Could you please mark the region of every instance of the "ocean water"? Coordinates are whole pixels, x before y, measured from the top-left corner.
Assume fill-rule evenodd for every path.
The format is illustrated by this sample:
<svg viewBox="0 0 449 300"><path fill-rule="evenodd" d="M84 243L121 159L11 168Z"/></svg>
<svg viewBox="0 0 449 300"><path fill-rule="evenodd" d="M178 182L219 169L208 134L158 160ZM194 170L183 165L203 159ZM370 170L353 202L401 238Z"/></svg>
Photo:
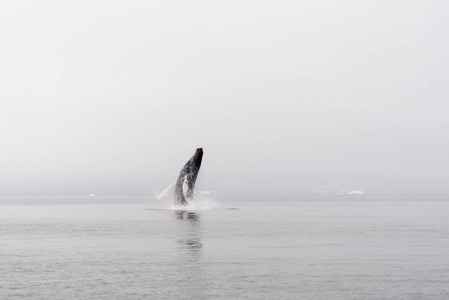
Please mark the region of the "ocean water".
<svg viewBox="0 0 449 300"><path fill-rule="evenodd" d="M200 204L187 211L178 210L168 201L156 202L151 199L126 197L40 198L0 198L0 299L449 299L449 197L409 196L326 196L272 197L201 199Z"/></svg>

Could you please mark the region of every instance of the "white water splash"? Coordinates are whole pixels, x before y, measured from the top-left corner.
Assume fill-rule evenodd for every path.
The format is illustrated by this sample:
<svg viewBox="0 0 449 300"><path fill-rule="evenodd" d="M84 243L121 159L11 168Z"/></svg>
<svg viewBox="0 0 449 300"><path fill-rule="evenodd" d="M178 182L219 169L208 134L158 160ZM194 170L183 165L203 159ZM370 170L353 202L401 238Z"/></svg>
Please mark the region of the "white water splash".
<svg viewBox="0 0 449 300"><path fill-rule="evenodd" d="M220 205L214 200L210 198L204 197L198 196L200 197L195 197L195 199L193 200L189 200L188 205L173 205L169 207L170 210L189 211L211 210L216 209L220 209Z"/></svg>

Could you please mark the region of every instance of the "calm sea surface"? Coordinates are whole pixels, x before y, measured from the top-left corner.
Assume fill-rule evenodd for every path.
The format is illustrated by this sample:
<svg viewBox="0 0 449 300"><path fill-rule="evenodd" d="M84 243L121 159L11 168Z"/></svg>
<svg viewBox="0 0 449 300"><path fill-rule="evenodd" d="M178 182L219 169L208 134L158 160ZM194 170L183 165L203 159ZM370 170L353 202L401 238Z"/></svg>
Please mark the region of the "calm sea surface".
<svg viewBox="0 0 449 300"><path fill-rule="evenodd" d="M449 299L449 197L425 197L323 196L319 197L262 197L201 200L203 209L188 211L174 210L168 201L157 202L143 198L117 198L95 197L73 198L0 198L0 299Z"/></svg>

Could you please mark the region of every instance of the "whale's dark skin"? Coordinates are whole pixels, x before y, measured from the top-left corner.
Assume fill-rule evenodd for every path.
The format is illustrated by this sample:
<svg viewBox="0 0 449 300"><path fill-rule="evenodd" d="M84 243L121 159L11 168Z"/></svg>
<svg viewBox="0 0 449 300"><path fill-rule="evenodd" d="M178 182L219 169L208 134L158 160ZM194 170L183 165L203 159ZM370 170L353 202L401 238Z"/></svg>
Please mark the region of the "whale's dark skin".
<svg viewBox="0 0 449 300"><path fill-rule="evenodd" d="M203 148L197 148L194 155L189 159L181 170L175 185L175 204L180 205L188 205L188 200L186 199L191 199L192 197L195 184L201 165L203 154Z"/></svg>

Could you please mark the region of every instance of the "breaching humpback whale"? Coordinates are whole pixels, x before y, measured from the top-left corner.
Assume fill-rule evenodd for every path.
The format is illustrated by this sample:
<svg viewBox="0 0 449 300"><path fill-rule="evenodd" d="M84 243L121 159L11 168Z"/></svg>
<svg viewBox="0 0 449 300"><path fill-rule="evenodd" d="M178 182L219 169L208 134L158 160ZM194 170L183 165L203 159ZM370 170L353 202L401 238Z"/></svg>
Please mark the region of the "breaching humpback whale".
<svg viewBox="0 0 449 300"><path fill-rule="evenodd" d="M175 204L180 205L188 205L188 200L192 198L194 188L195 184L201 164L203 155L203 148L197 148L193 156L189 159L181 170L177 180L166 189L160 194L156 198L157 201L175 192Z"/></svg>

